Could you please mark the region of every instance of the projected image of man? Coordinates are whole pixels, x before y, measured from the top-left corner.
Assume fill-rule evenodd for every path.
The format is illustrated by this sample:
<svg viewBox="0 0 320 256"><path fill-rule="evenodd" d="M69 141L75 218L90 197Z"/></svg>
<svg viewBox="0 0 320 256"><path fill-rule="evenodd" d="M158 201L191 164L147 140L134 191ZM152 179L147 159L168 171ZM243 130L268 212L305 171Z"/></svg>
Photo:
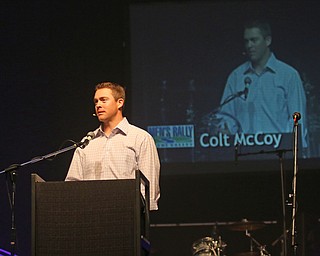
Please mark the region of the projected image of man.
<svg viewBox="0 0 320 256"><path fill-rule="evenodd" d="M292 113L297 112L301 113L301 130L303 146L307 146L306 107L306 96L300 76L297 70L277 58L270 48L272 41L272 37L270 25L263 21L253 21L245 25L243 34L246 53L248 60L244 63L232 71L227 80L221 101L222 106L220 113L233 117L239 122L231 122L226 119L225 126L231 135L237 133L253 134L258 132L269 133L292 133L293 125ZM239 95L224 105L230 95ZM244 93L237 94L239 91Z"/></svg>

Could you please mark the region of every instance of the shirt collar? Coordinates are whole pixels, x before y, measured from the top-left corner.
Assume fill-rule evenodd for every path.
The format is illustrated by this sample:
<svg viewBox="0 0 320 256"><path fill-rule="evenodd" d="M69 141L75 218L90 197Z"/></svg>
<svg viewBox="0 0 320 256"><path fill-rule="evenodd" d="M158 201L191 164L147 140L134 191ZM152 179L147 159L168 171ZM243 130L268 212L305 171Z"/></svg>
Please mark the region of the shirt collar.
<svg viewBox="0 0 320 256"><path fill-rule="evenodd" d="M274 54L272 52L265 66L265 71L269 70L270 71L275 73L277 70L276 65L277 67L277 60ZM252 73L254 72L254 68L252 67L252 63L249 61L247 61L246 64L244 71L244 74Z"/></svg>
<svg viewBox="0 0 320 256"><path fill-rule="evenodd" d="M121 132L122 133L126 135L127 135L129 128L129 123L125 116L115 128L114 128L112 132L115 133ZM97 129L96 134L96 136L100 136L103 135L104 137L104 133L102 129L102 125L99 125L101 126Z"/></svg>
<svg viewBox="0 0 320 256"><path fill-rule="evenodd" d="M125 116L120 123L114 128L114 130L117 129L124 133L126 135L127 135L129 128L129 123L127 119L126 118Z"/></svg>

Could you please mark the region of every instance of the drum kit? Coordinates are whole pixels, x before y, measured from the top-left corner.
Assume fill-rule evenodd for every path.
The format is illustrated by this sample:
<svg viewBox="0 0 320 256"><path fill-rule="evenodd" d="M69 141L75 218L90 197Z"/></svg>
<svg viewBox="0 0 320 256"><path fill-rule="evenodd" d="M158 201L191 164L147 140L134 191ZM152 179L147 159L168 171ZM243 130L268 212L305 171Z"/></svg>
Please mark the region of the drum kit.
<svg viewBox="0 0 320 256"><path fill-rule="evenodd" d="M220 236L220 240L215 240L214 238L210 237L205 237L201 239L200 239L193 243L192 247L193 251L193 256L213 256L211 255L218 256L223 255L223 252L226 245L225 243L221 241L221 237Z"/></svg>
<svg viewBox="0 0 320 256"><path fill-rule="evenodd" d="M253 221L248 221L247 219L243 219L242 221L236 222L226 226L228 230L233 231L238 231L245 232L246 237L250 238L250 246L249 251L234 254L231 256L271 256L271 254L266 250L266 246L261 244L252 236L250 232L256 230L261 229L267 225L263 222ZM226 249L227 245L223 240L222 242L221 236L215 236L213 237L205 237L195 241L192 245L193 256L226 256Z"/></svg>

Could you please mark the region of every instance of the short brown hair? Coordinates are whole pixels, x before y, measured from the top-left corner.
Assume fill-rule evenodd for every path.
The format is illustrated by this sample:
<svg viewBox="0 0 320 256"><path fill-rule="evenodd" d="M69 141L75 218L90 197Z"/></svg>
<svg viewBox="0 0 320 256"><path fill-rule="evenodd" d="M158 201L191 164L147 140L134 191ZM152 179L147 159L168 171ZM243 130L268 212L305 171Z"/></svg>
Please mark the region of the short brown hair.
<svg viewBox="0 0 320 256"><path fill-rule="evenodd" d="M267 21L263 20L250 20L252 21L247 21L244 26L244 30L245 29L257 28L260 29L262 36L265 38L269 36L271 37L272 35L271 27L269 23Z"/></svg>
<svg viewBox="0 0 320 256"><path fill-rule="evenodd" d="M122 85L112 82L100 82L102 83L97 84L95 88L95 91L100 90L98 89L108 88L112 90L112 94L116 101L120 98L122 98L125 102L125 89Z"/></svg>

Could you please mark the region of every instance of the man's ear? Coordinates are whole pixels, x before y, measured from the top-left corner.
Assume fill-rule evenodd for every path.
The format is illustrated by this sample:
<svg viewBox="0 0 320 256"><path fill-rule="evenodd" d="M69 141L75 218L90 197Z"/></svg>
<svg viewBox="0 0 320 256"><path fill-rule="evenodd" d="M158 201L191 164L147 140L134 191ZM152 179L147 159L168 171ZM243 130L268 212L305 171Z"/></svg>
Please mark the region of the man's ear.
<svg viewBox="0 0 320 256"><path fill-rule="evenodd" d="M124 99L123 98L119 98L117 102L118 104L118 109L119 109L123 108L124 104Z"/></svg>
<svg viewBox="0 0 320 256"><path fill-rule="evenodd" d="M268 47L271 45L272 41L272 37L271 36L267 36L265 39Z"/></svg>

